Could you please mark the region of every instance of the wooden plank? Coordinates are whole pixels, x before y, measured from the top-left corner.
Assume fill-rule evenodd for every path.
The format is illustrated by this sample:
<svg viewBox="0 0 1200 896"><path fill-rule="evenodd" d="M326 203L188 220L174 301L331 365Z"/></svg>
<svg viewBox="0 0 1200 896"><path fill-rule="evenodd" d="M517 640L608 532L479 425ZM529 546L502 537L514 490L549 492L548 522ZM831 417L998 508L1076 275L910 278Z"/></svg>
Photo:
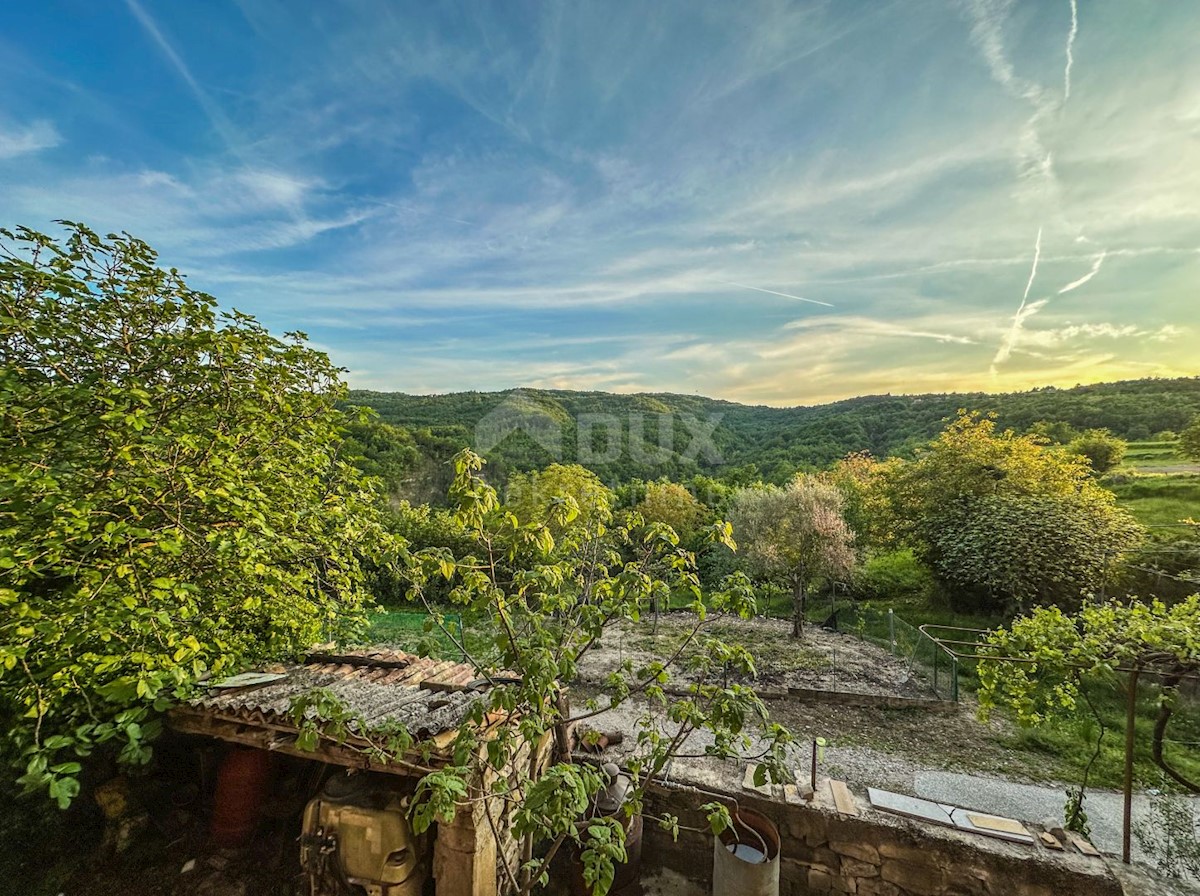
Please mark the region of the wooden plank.
<svg viewBox="0 0 1200 896"><path fill-rule="evenodd" d="M1050 849L1055 850L1062 851L1064 848L1060 841L1053 835L1048 832L1039 832L1039 838L1043 845Z"/></svg>
<svg viewBox="0 0 1200 896"><path fill-rule="evenodd" d="M1074 831L1066 831L1065 834L1067 838L1075 847L1080 853L1092 857L1101 857L1102 854L1086 839Z"/></svg>
<svg viewBox="0 0 1200 896"><path fill-rule="evenodd" d="M967 812L966 816L974 827L1013 834L1028 835L1027 829L1018 820L980 813Z"/></svg>
<svg viewBox="0 0 1200 896"><path fill-rule="evenodd" d="M859 812L853 796L845 782L838 780L830 779L829 784L835 805L839 813L852 816L857 816Z"/></svg>

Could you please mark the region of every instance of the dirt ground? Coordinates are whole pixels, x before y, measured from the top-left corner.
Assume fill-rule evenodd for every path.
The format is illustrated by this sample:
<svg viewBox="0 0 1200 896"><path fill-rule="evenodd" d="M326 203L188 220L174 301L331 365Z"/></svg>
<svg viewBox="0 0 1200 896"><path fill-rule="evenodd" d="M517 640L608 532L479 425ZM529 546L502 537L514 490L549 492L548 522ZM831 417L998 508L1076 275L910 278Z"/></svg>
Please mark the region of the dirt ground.
<svg viewBox="0 0 1200 896"><path fill-rule="evenodd" d="M876 786L913 794L915 777L921 771L960 771L1002 776L1019 782L1040 783L1062 780L1067 774L1051 756L1037 758L1007 745L1014 732L1009 724L996 720L980 722L975 704L966 695L958 708L938 713L924 707L900 709L807 702L792 698L765 700L771 720L785 725L798 740L792 751L799 778L809 777L812 739L823 738L826 744L818 764L820 774L837 777L857 786ZM911 673L907 662L854 635L809 627L800 642L790 637L789 621L765 618L747 620L723 618L705 625L709 633L747 647L756 659L757 676L745 682L775 692L791 687L891 696L932 698L925 683ZM591 698L604 704L603 677L628 660L636 667L672 655L694 625L696 617L682 612L662 616L656 633L649 619L631 629L615 629L581 664L579 681L573 686L572 700L581 705ZM741 782L744 760L680 759L675 773L701 786ZM632 733L651 707L636 699L589 722L596 730ZM697 732L688 742L687 752L702 752L708 738ZM613 759L627 758L634 748L629 742L609 749ZM692 647L681 656L684 667L689 654L700 648ZM760 748L756 742L747 755Z"/></svg>
<svg viewBox="0 0 1200 896"><path fill-rule="evenodd" d="M932 697L919 680L911 676L908 662L852 635L809 626L801 640L792 639L790 621L763 617L748 619L718 617L705 621L704 633L746 647L755 658L757 676L739 680L767 689L793 687L911 697ZM669 659L696 624L695 615L678 612L661 616L656 633L649 618L636 626L614 627L601 644L593 648L580 663L581 681L598 684L624 661L631 660L635 669L649 661ZM686 648L681 656L680 669L683 679L690 679L686 662L703 648L698 641Z"/></svg>

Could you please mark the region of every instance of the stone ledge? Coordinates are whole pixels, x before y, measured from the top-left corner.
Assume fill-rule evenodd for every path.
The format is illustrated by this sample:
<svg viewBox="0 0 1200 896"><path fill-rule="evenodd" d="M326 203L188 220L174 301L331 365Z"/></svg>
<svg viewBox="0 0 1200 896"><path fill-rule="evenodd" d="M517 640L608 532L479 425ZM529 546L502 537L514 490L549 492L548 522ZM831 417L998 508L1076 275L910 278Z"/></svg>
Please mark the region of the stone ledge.
<svg viewBox="0 0 1200 896"><path fill-rule="evenodd" d="M769 816L781 830L782 848L780 868L781 892L798 896L811 893L845 893L857 896L1123 896L1121 887L1104 863L1073 853L1053 852L1038 844L1017 844L895 816L864 806L859 816L842 816L831 805L786 803L754 793L724 791L723 799ZM647 825L645 858L650 872L656 864L669 867L701 885L710 884L711 862L697 857L711 855L711 838L705 834L682 831L678 843ZM699 806L716 798L713 793L686 787L654 785L647 794L647 813L666 812L679 816L682 825L707 827Z"/></svg>

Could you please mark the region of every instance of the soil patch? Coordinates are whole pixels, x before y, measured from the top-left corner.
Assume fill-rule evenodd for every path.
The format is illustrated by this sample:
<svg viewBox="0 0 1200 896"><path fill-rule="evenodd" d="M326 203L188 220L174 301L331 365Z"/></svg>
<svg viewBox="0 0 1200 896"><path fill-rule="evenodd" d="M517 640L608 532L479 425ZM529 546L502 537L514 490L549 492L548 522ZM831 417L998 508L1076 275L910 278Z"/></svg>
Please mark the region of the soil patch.
<svg viewBox="0 0 1200 896"><path fill-rule="evenodd" d="M791 622L772 618L743 619L731 616L719 616L706 619L703 632L727 642L744 646L754 656L757 674L752 677L731 675L729 679L771 690L790 687L909 697L934 697L919 677L913 676L908 662L857 636L810 626L800 640L791 637ZM698 622L695 614L678 612L662 616L655 631L653 620L646 618L641 623L613 627L580 664L580 681L596 685L627 660L636 668L654 660L665 661L674 655ZM699 638L685 646L679 657L678 675L685 680L691 680L687 663L704 649Z"/></svg>

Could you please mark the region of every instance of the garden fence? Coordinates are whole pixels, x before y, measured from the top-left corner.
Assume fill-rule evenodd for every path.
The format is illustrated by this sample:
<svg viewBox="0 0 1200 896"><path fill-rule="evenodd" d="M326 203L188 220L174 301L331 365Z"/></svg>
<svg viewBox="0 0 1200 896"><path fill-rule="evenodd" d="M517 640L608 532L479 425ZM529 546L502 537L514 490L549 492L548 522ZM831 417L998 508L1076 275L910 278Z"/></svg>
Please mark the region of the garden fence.
<svg viewBox="0 0 1200 896"><path fill-rule="evenodd" d="M890 609L884 610L857 604L841 606L836 614L838 628L882 647L908 664L910 676L918 680L940 699L957 702L963 677L973 674L973 669L964 669L961 661L927 634L899 617Z"/></svg>

